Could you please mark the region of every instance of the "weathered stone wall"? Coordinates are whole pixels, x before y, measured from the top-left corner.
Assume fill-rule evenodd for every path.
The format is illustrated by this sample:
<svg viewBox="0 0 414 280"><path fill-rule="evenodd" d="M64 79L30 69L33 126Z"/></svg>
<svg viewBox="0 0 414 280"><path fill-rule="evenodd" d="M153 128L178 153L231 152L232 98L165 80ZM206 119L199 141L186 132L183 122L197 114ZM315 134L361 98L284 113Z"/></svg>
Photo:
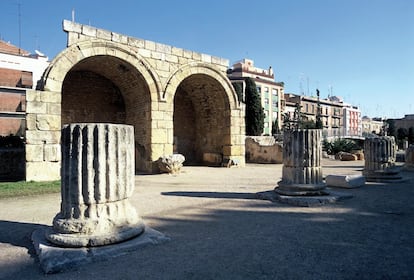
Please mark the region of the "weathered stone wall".
<svg viewBox="0 0 414 280"><path fill-rule="evenodd" d="M62 96L62 125L66 124L75 123L79 120L86 122L98 122L121 123L125 123L125 104L122 96L118 89L110 80L89 71L71 71L65 79L64 88L65 95ZM92 107L96 109L91 110ZM101 94L96 94L98 92Z"/></svg>
<svg viewBox="0 0 414 280"><path fill-rule="evenodd" d="M245 146L246 144L246 162L253 163L283 163L283 147L282 143L277 142L273 136L247 136Z"/></svg>
<svg viewBox="0 0 414 280"><path fill-rule="evenodd" d="M60 163L61 159L60 144L61 116L61 94L57 92L27 90L26 95L27 106L26 110L26 181L43 181L56 180L60 179Z"/></svg>

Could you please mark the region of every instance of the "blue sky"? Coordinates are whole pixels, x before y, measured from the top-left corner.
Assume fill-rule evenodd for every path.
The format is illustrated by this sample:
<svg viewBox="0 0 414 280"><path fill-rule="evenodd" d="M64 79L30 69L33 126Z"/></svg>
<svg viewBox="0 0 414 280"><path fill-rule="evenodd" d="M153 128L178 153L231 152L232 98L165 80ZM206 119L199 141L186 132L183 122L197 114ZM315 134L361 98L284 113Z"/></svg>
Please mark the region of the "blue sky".
<svg viewBox="0 0 414 280"><path fill-rule="evenodd" d="M98 1L76 0L72 1L40 0L0 0L0 38L15 45L19 45L19 25L18 6L20 2L21 47L32 52L37 48L51 59L66 47L66 35L62 30L62 19L71 19L73 9L75 13L75 21L135 37L141 38L226 58L232 63L243 58L253 59L257 67L264 68L273 67L277 81L285 81L285 92L313 95L318 87L322 97L327 97L329 93L343 97L344 101L359 106L363 115L393 118L399 118L407 114L414 114L414 1L410 0L240 0L210 0L206 1L174 0L160 0L142 1L136 0Z"/></svg>

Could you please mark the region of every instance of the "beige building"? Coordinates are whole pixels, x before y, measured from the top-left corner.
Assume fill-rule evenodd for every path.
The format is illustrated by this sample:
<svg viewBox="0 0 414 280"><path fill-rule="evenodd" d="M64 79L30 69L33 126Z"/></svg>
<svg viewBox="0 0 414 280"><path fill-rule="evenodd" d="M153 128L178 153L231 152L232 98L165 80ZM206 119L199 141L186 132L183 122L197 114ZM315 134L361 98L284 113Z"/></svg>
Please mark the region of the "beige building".
<svg viewBox="0 0 414 280"><path fill-rule="evenodd" d="M323 137L336 137L343 136L343 105L342 103L325 99L320 99L321 114L321 118L323 125ZM288 107L296 106L298 102L301 107L301 112L305 117L305 119L309 120L316 121L317 110L318 106L318 101L317 97L291 94L285 94L286 104L292 104ZM292 108L285 108L286 112L292 112Z"/></svg>
<svg viewBox="0 0 414 280"><path fill-rule="evenodd" d="M362 130L361 113L358 107L344 103L342 99L335 96L333 96L328 98L319 100L321 111L321 118L323 125L323 133L324 137L358 137L362 136ZM292 119L298 102L301 107L301 112L305 117L306 120L316 121L317 110L318 106L318 97L290 94L285 94L282 110L284 114L288 114Z"/></svg>
<svg viewBox="0 0 414 280"><path fill-rule="evenodd" d="M257 91L261 97L262 106L265 112L264 135L271 135L273 124L277 119L279 130L282 126L281 115L281 103L284 96L284 82L276 82L274 73L271 66L267 69L255 68L253 60L245 58L233 64L232 68L228 70L227 75L232 82L239 82L243 84L243 93L245 88L244 78L251 77L255 82L257 87Z"/></svg>
<svg viewBox="0 0 414 280"><path fill-rule="evenodd" d="M365 116L363 117L362 118L362 134L364 137L369 136L375 134L381 134L383 130L384 123L382 120L378 119L372 119L366 116Z"/></svg>

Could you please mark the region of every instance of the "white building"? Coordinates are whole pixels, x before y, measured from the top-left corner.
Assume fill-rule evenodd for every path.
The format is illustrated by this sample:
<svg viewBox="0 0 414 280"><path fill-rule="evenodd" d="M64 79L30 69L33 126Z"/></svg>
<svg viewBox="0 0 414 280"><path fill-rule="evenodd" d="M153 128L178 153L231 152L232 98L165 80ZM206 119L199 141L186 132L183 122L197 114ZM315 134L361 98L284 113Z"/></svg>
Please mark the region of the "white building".
<svg viewBox="0 0 414 280"><path fill-rule="evenodd" d="M38 51L35 51L35 54L31 54L26 51L22 50L11 44L0 40L0 67L2 75L4 76L5 70L17 71L21 71L21 78L22 80L26 79L31 76L31 88L35 89L38 82L49 64L48 57ZM13 87L19 87L16 85L7 85Z"/></svg>
<svg viewBox="0 0 414 280"><path fill-rule="evenodd" d="M36 89L37 84L49 64L47 57L39 52L32 54L0 39L0 135L5 136L12 134L20 136L25 136L26 97L26 89Z"/></svg>
<svg viewBox="0 0 414 280"><path fill-rule="evenodd" d="M362 133L364 137L369 136L373 134L378 134L382 133L384 123L382 120L376 119L372 119L366 116L365 115L362 119Z"/></svg>
<svg viewBox="0 0 414 280"><path fill-rule="evenodd" d="M343 134L345 137L348 136L362 136L362 120L361 113L360 109L356 106L355 106L348 104L344 104L343 111L343 127L344 131Z"/></svg>
<svg viewBox="0 0 414 280"><path fill-rule="evenodd" d="M243 84L243 94L245 87L244 78L250 77L254 80L256 85L258 94L261 96L261 103L265 113L264 128L263 134L268 135L272 135L272 127L274 122L277 121L279 130L282 126L282 120L281 116L282 112L281 107L281 103L284 97L284 82L276 82L272 66L267 69L262 69L254 66L254 61L250 59L245 58L233 64L232 68L228 72L229 79L234 83L239 82Z"/></svg>

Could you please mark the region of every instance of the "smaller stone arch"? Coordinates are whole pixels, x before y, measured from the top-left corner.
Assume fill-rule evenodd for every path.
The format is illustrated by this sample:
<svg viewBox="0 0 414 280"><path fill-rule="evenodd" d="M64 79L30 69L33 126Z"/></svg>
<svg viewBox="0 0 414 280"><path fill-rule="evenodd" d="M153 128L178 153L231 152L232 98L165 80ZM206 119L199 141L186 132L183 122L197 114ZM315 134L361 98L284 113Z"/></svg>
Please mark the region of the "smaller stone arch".
<svg viewBox="0 0 414 280"><path fill-rule="evenodd" d="M244 150L239 148L237 153L231 147L236 145L240 148L239 137L233 137L242 135L242 129L235 128L243 114L235 92L230 82L224 74L213 66L201 63L189 63L172 74L167 84L164 99L173 106L173 153L182 153L186 158L186 165L221 165L236 155L244 158Z"/></svg>
<svg viewBox="0 0 414 280"><path fill-rule="evenodd" d="M231 83L225 74L211 65L206 63L190 63L181 67L173 73L169 77L165 90L163 94L163 98L171 102L174 98L175 93L178 86L183 80L191 75L198 74L203 74L207 76L211 77L220 83L226 93L228 97L229 104L231 109L235 109L239 108L239 104L238 100L237 95Z"/></svg>

